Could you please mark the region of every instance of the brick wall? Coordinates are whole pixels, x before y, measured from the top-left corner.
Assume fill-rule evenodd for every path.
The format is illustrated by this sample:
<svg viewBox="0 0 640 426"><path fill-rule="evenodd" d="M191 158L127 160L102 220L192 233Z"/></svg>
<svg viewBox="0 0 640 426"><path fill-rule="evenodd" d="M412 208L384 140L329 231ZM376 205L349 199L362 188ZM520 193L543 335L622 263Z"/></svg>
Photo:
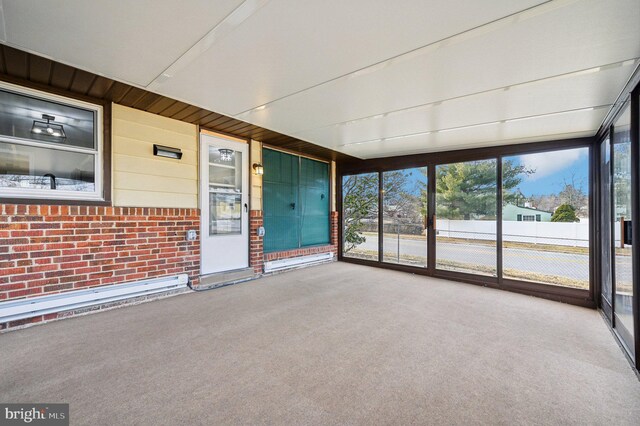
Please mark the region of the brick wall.
<svg viewBox="0 0 640 426"><path fill-rule="evenodd" d="M333 211L331 212L330 213L330 221L331 219L330 230L331 234L330 237L331 245L335 246L337 253L338 245L338 235L339 219L339 215L337 211Z"/></svg>
<svg viewBox="0 0 640 426"><path fill-rule="evenodd" d="M199 209L65 206L0 204L0 301L60 292L89 287L134 281L148 278L186 273L197 284L200 265L200 241L186 242L185 230L195 230L199 233Z"/></svg>
<svg viewBox="0 0 640 426"><path fill-rule="evenodd" d="M263 226L263 212L260 210L251 210L250 215L250 224L249 228L250 236L250 266L254 267L254 272L258 274L262 273L264 261L263 244L263 237L257 236L257 231L259 227Z"/></svg>

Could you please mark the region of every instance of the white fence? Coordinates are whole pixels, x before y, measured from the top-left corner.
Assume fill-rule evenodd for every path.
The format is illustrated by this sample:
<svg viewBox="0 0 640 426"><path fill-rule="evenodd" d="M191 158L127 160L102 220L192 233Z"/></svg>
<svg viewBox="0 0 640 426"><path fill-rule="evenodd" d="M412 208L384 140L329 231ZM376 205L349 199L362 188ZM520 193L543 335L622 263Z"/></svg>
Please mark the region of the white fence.
<svg viewBox="0 0 640 426"><path fill-rule="evenodd" d="M540 222L530 222L504 221L502 225L503 229L503 241L507 241L538 244L547 244L580 247L589 247L589 225L587 220L581 219L580 223ZM445 237L469 239L496 240L496 221L468 220L458 220L438 219L436 225L438 236ZM616 239L619 239L619 230L616 230Z"/></svg>

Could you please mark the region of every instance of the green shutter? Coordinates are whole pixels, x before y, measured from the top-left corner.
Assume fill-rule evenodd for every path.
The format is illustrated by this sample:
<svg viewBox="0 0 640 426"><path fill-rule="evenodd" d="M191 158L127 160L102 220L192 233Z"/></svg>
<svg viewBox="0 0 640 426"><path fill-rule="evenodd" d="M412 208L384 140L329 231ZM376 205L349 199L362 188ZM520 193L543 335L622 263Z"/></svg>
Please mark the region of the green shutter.
<svg viewBox="0 0 640 426"><path fill-rule="evenodd" d="M263 164L264 168L263 183L263 201L265 234L264 243L264 252L270 252L299 248L299 224L298 213L300 208L298 198L298 157L276 151L265 149L263 153ZM295 207L291 205L295 202Z"/></svg>
<svg viewBox="0 0 640 426"><path fill-rule="evenodd" d="M304 158L301 158L301 165L300 194L301 203L303 208L301 214L301 240L302 246L329 244L329 175L328 164Z"/></svg>
<svg viewBox="0 0 640 426"><path fill-rule="evenodd" d="M263 201L265 236L264 241L264 252L270 252L294 249L304 246L329 244L329 169L328 164L264 148L263 153L264 174L263 179Z"/></svg>

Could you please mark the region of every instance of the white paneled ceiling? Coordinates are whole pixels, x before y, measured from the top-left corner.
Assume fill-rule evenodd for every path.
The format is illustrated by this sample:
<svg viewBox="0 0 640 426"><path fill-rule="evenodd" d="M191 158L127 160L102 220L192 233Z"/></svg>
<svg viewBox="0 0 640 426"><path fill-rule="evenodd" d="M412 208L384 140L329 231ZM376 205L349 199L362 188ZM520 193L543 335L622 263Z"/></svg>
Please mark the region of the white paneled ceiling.
<svg viewBox="0 0 640 426"><path fill-rule="evenodd" d="M368 158L594 135L612 103L640 61L640 0L495 0L491 1L411 0L400 2L361 0L300 1L296 0L188 0L180 2L165 0L123 2L68 0L2 0L3 24L5 43L282 133L358 157Z"/></svg>

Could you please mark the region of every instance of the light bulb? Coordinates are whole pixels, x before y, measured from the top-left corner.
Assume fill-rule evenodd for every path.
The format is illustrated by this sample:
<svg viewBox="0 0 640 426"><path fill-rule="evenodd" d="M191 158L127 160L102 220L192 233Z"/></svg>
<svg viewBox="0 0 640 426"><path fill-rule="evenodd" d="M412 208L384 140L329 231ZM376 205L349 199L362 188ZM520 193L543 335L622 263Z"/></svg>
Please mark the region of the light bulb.
<svg viewBox="0 0 640 426"><path fill-rule="evenodd" d="M54 131L51 127L47 127L46 130L49 134L53 134L54 132Z"/></svg>
<svg viewBox="0 0 640 426"><path fill-rule="evenodd" d="M34 133L38 133L38 134L42 132L42 130L38 128L34 128L33 131Z"/></svg>

